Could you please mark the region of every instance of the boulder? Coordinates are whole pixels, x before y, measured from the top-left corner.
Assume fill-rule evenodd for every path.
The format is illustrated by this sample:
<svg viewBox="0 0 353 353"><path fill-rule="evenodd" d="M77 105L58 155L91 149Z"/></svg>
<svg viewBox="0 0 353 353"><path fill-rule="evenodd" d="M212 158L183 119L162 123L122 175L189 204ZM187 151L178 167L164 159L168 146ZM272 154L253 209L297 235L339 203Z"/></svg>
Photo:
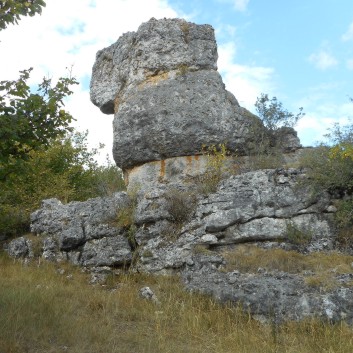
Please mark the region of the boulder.
<svg viewBox="0 0 353 353"><path fill-rule="evenodd" d="M56 199L44 200L40 209L31 214L31 231L43 237L43 257L52 261L66 259L76 264L89 267L99 266L111 266L128 265L131 261L132 255L132 251L125 233L124 229L116 225L118 210L123 207L128 203L128 195L124 192L114 194L112 197L90 199L84 202L72 202L65 205Z"/></svg>
<svg viewBox="0 0 353 353"><path fill-rule="evenodd" d="M85 243L82 250L80 261L81 265L89 267L94 266L109 266L111 267L129 265L132 259L132 253L127 237L121 235L109 238L95 239L91 241Z"/></svg>
<svg viewBox="0 0 353 353"><path fill-rule="evenodd" d="M91 100L105 113L115 113L114 122L114 138L113 153L116 164L124 170L152 161L156 161L178 156L190 156L200 154L203 146L208 146L226 142L228 150L241 154L247 149L247 145L257 139L252 132L255 117L239 105L235 97L227 91L217 70L217 49L213 28L208 25L198 25L178 19L165 19L159 20L151 19L149 22L142 24L136 32L124 34L116 43L98 52L92 73L91 88Z"/></svg>
<svg viewBox="0 0 353 353"><path fill-rule="evenodd" d="M34 254L31 253L32 247L31 241L29 240L25 237L21 237L19 238L13 239L9 244L5 246L5 249L9 256L17 259L18 258L23 258L30 257Z"/></svg>

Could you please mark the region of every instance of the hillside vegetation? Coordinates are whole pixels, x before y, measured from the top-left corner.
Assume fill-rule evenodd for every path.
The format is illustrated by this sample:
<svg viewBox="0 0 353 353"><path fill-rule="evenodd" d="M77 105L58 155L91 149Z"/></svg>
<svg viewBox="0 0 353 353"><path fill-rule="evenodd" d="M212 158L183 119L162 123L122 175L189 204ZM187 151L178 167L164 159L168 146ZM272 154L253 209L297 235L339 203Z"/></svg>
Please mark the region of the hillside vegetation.
<svg viewBox="0 0 353 353"><path fill-rule="evenodd" d="M252 318L238 307L217 304L213 299L194 293L186 293L176 277L162 277L128 273L110 277L104 285L89 285L89 275L67 264L55 264L36 262L29 264L11 260L1 253L0 260L0 353L48 353L52 352L91 353L129 353L133 352L146 353L188 352L247 353L350 353L353 342L352 329L343 323L332 325L315 320L298 323L287 323L282 325L262 324ZM141 298L138 293L140 288L148 285L155 293L160 302L159 305Z"/></svg>

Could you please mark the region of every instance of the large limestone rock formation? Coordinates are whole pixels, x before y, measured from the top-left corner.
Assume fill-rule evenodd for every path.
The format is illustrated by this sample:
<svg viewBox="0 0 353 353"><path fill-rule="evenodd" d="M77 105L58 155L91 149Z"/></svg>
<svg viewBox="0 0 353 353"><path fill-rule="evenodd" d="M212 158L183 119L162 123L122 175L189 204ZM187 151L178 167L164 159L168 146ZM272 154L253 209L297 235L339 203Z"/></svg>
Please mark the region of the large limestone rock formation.
<svg viewBox="0 0 353 353"><path fill-rule="evenodd" d="M203 145L226 143L229 150L243 153L252 137L251 128L256 118L239 105L235 97L227 91L217 70L217 49L213 28L208 25L198 25L179 19L167 19L157 20L152 18L148 23L143 23L136 32L129 32L120 37L116 43L98 52L93 69L91 85L91 101L107 114L115 114L114 123L114 142L113 153L116 164L124 170L152 161L158 161L177 156L199 155Z"/></svg>
<svg viewBox="0 0 353 353"><path fill-rule="evenodd" d="M230 268L229 254L236 258L238 249L245 244L270 251L274 250L310 254L323 251L329 254L337 249L336 235L333 220L336 210L334 196L328 193L314 194L305 181L307 176L304 168L283 168L247 171L239 169L232 175L226 175L216 188L206 193L203 189L208 179L196 178L207 166L207 156L199 156L201 146L226 142L228 148L240 154L252 141L253 124L263 129L257 119L239 105L233 95L226 91L216 68L217 53L212 26L204 25L200 26L177 19L152 20L141 25L137 32L124 34L114 45L99 52L93 71L91 94L92 101L105 113L115 113L114 128L114 159L140 187L132 197L132 192L120 192L110 197L91 199L84 202L73 202L66 205L55 199L43 201L42 207L31 215L31 232L39 236L41 257L53 261L67 260L90 269L98 276L105 272L123 271L128 266L135 271L162 274L179 274L188 289L211 294L220 301L238 303L261 320L304 319L309 316L317 316L334 321L345 320L353 325L353 269L345 269L345 273L334 267L329 274L335 283L332 287L312 286L306 279L320 274L317 269L309 270L299 268L293 272L273 267L265 270L262 257L256 258L256 269ZM294 152L299 144L295 131L284 127L279 133L278 138L286 141L286 161L290 164L298 164L298 154ZM7 251L12 257L34 257L34 245L30 239L22 237L7 244ZM180 175L191 178L189 185L181 181ZM130 215L128 222L123 218Z"/></svg>

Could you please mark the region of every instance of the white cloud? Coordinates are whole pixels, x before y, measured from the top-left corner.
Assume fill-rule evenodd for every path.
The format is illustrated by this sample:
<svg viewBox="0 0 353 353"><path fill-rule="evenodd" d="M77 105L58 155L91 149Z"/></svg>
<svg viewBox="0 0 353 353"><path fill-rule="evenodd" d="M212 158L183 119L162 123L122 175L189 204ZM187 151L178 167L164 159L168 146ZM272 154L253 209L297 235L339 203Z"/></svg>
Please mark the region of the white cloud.
<svg viewBox="0 0 353 353"><path fill-rule="evenodd" d="M238 11L243 12L247 10L247 7L250 1L251 0L216 0L219 2L224 3L228 3L232 4L235 10Z"/></svg>
<svg viewBox="0 0 353 353"><path fill-rule="evenodd" d="M308 58L310 62L312 62L315 67L321 70L325 70L332 67L337 66L338 62L335 57L331 55L331 54L324 50L319 51L319 52L311 54Z"/></svg>
<svg viewBox="0 0 353 353"><path fill-rule="evenodd" d="M345 41L352 41L353 39L353 23L351 23L347 31L348 32L345 32L342 36L342 40Z"/></svg>
<svg viewBox="0 0 353 353"><path fill-rule="evenodd" d="M324 137L336 122L342 126L349 123L349 118L353 113L353 108L351 103L341 105L335 105L333 104L320 107L311 111L307 111L305 116L299 121L296 127L297 132L302 144L305 146L315 145L316 143L325 141L325 137Z"/></svg>
<svg viewBox="0 0 353 353"><path fill-rule="evenodd" d="M245 11L250 0L233 0L234 4L234 8L238 11Z"/></svg>
<svg viewBox="0 0 353 353"><path fill-rule="evenodd" d="M102 138L101 142L111 145L112 138L111 117L104 115L90 102L87 84L89 80L97 51L115 42L126 31L136 31L140 24L147 21L151 18L178 17L177 13L168 4L167 0L151 0L147 1L135 0L60 0L62 1L48 0L41 16L38 15L32 18L22 18L17 26L9 26L6 30L0 31L0 46L2 55L0 69L0 80L17 79L19 70L34 67L31 77L30 84L40 83L44 75L55 79L68 73L64 68L73 66L73 74L81 83L80 87L75 87L75 94L68 100L67 108L78 121L76 125L91 132L92 144L97 145L97 138ZM82 83L86 81L86 88Z"/></svg>
<svg viewBox="0 0 353 353"><path fill-rule="evenodd" d="M244 65L236 64L234 60L236 53L236 49L234 43L225 43L227 44L220 45L218 50L219 54L218 67L226 86L227 90L233 93L241 105L252 111L254 110L254 103L256 102L256 98L263 92L271 95L274 90L274 83L273 81L274 69L269 67Z"/></svg>

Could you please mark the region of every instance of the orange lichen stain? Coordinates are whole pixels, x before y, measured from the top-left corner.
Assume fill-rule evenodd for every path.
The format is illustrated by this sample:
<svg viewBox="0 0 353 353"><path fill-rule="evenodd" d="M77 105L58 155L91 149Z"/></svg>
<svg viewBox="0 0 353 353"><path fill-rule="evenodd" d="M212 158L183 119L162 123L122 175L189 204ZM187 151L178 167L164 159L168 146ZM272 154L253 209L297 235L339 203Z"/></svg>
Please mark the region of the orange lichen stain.
<svg viewBox="0 0 353 353"><path fill-rule="evenodd" d="M146 75L146 79L141 83L139 84L138 88L141 89L146 86L149 85L156 85L160 82L164 80L168 79L169 75L168 72L163 72L158 74L152 75L150 76Z"/></svg>
<svg viewBox="0 0 353 353"><path fill-rule="evenodd" d="M120 105L123 101L118 95L114 100L114 112L116 113L118 110Z"/></svg>
<svg viewBox="0 0 353 353"><path fill-rule="evenodd" d="M194 157L197 162L199 159L199 155L195 155Z"/></svg>
<svg viewBox="0 0 353 353"><path fill-rule="evenodd" d="M123 175L124 181L126 186L128 186L129 182L129 176L133 169L126 169L124 170L123 171Z"/></svg>
<svg viewBox="0 0 353 353"><path fill-rule="evenodd" d="M159 179L163 180L165 177L165 160L161 160L160 163L160 172Z"/></svg>

